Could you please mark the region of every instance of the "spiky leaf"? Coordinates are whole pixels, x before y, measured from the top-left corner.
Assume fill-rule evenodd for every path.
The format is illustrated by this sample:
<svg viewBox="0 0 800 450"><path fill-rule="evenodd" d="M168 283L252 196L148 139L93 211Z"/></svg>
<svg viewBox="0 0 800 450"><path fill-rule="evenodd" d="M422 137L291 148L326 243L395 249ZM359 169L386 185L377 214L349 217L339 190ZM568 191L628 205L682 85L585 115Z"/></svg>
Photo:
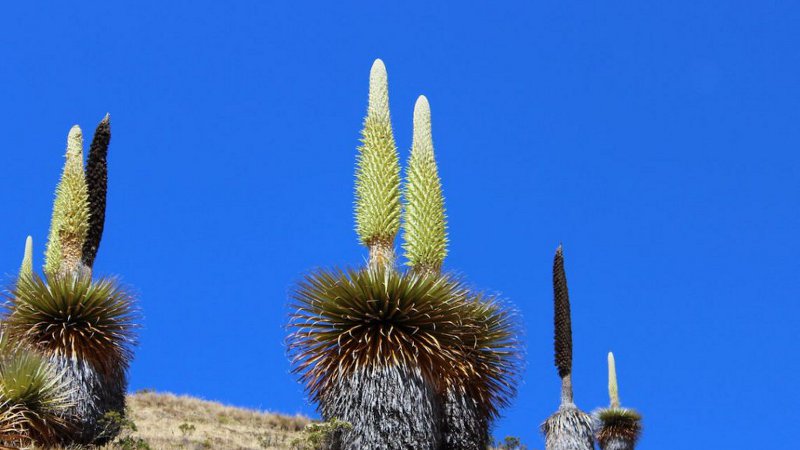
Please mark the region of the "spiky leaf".
<svg viewBox="0 0 800 450"><path fill-rule="evenodd" d="M356 229L360 240L364 245L371 246L379 243L385 246L392 244L399 229L401 209L400 196L400 174L399 159L392 130L389 109L387 73L383 62L378 59L373 64L370 75L369 102L367 115L364 121L361 140L362 145L358 149L355 188L355 209Z"/></svg>
<svg viewBox="0 0 800 450"><path fill-rule="evenodd" d="M431 119L429 103L425 96L419 96L414 111L414 126L412 146L408 164L405 191L404 250L409 265L421 271L438 272L447 254L447 224L442 189L434 154L431 130Z"/></svg>
<svg viewBox="0 0 800 450"><path fill-rule="evenodd" d="M36 275L19 280L9 300L9 310L5 320L7 332L12 339L25 343L44 354L87 361L104 374L116 374L126 368L131 355L131 346L134 341L135 314L132 297L114 279L104 278L93 281L88 275L60 274L47 274L45 280Z"/></svg>
<svg viewBox="0 0 800 450"><path fill-rule="evenodd" d="M85 179L83 163L83 141L81 129L76 124L70 131L67 144L66 160L60 181L56 189L56 196L53 209L50 231L45 258L45 273L55 273L61 271L76 271L81 263L82 249L88 229L89 210L88 201L88 192Z"/></svg>
<svg viewBox="0 0 800 450"><path fill-rule="evenodd" d="M96 128L87 159L85 174L88 193L88 201L90 213L87 234L83 247L83 263L88 267L92 268L101 241L104 227L105 218L107 187L107 153L111 135L110 117L108 113Z"/></svg>

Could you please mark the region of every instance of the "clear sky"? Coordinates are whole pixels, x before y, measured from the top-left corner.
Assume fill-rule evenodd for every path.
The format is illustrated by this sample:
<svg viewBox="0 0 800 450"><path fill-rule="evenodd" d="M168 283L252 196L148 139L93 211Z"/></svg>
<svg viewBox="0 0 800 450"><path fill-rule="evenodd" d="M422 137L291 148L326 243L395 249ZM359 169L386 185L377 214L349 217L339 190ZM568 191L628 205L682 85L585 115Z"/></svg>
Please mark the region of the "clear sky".
<svg viewBox="0 0 800 450"><path fill-rule="evenodd" d="M379 56L388 67L393 122L402 160L409 154L413 101L422 93L431 101L434 140L450 218L451 253L445 265L513 302L524 316L527 368L517 399L497 425L495 435L518 435L532 448L543 448L537 426L558 407L559 381L552 360L552 254L563 241L573 306L575 402L587 411L606 404L606 352L616 352L622 404L640 409L646 419L641 449L708 448L790 448L796 443L799 297L800 206L800 3L787 1L554 2L232 2L184 1L5 3L0 14L0 190L5 219L0 222L0 272L13 274L20 264L25 236L32 233L40 266L49 224L50 208L69 128L77 122L89 136L106 111L112 114L108 221L95 272L119 274L138 292L145 320L130 377L131 389L151 388L287 413L316 414L290 371L284 345L288 290L306 270L319 266L359 264L366 258L353 229L353 165L366 103L370 64Z"/></svg>

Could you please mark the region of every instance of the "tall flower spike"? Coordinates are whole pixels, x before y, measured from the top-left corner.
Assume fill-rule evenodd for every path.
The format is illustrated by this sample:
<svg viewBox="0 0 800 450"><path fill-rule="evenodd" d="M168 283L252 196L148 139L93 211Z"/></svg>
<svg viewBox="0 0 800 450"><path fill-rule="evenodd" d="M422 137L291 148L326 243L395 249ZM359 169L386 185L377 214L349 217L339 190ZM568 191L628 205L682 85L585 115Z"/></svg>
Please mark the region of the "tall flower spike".
<svg viewBox="0 0 800 450"><path fill-rule="evenodd" d="M441 184L434 155L431 128L431 116L429 102L425 96L420 96L415 105L413 123L414 124L412 146L408 164L405 191L404 251L409 265L422 273L438 273L447 254L447 223Z"/></svg>
<svg viewBox="0 0 800 450"><path fill-rule="evenodd" d="M620 408L620 404L619 397L617 380L614 356L612 352L608 352L608 384L610 403L610 408Z"/></svg>
<svg viewBox="0 0 800 450"><path fill-rule="evenodd" d="M373 64L370 74L369 103L361 140L362 144L358 149L355 190L355 209L356 229L361 243L369 247L370 253L370 267L392 266L394 259L394 240L399 229L401 208L400 197L400 172L399 159L390 121L387 74L383 62L378 58Z"/></svg>
<svg viewBox="0 0 800 450"><path fill-rule="evenodd" d="M571 376L572 366L572 336L569 298L563 258L563 250L560 244L554 257L553 270L555 347L555 363L561 378L561 400L559 409L542 424L541 429L545 436L545 450L594 450L593 424L592 418L576 406L574 402Z"/></svg>
<svg viewBox="0 0 800 450"><path fill-rule="evenodd" d="M82 256L83 263L90 269L93 265L101 240L104 228L107 187L107 155L111 134L109 113L106 115L96 128L87 159L85 174L88 193L88 200L90 213L88 230L86 239L83 245Z"/></svg>
<svg viewBox="0 0 800 450"><path fill-rule="evenodd" d="M85 179L83 163L83 143L82 132L76 124L69 132L67 146L66 160L61 179L57 187L51 222L51 226L45 259L45 265L44 269L46 273L75 272L79 270L81 265L82 248L87 234L89 213L87 188Z"/></svg>
<svg viewBox="0 0 800 450"><path fill-rule="evenodd" d="M562 381L562 403L573 403L573 396L571 380L572 360L572 342L571 315L567 281L564 268L563 250L560 244L554 257L553 270L554 304L554 329L555 363Z"/></svg>
<svg viewBox="0 0 800 450"><path fill-rule="evenodd" d="M33 258L32 251L33 245L31 236L27 236L25 244L24 254L19 274L19 278L32 276L33 272Z"/></svg>

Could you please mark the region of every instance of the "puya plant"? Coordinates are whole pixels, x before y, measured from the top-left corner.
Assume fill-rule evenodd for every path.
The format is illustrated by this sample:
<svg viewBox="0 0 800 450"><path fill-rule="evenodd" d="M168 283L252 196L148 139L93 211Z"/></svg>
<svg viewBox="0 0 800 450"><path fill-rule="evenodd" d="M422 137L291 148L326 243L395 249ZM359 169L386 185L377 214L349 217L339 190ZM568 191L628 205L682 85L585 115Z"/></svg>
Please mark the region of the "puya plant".
<svg viewBox="0 0 800 450"><path fill-rule="evenodd" d="M64 444L103 444L111 438L100 422L107 413L113 411L124 414L127 370L131 358L136 316L131 295L112 277L92 278L92 269L102 235L105 213L107 169L106 158L110 136L110 123L107 115L96 129L87 164L84 169L82 132L76 125L69 132L65 166L56 192L42 277L33 271L31 247L27 245L22 271L11 292L4 321L8 336L47 358L68 381L71 405L65 416L73 430L62 434Z"/></svg>
<svg viewBox="0 0 800 450"><path fill-rule="evenodd" d="M564 265L563 250L560 245L555 254L553 266L554 312L554 334L555 362L561 382L561 397L559 409L541 425L541 429L545 436L546 450L594 450L593 430L591 417L577 407L574 403L572 381L572 332L570 302Z"/></svg>
<svg viewBox="0 0 800 450"><path fill-rule="evenodd" d="M46 358L25 348L11 343L4 331L0 328L0 448L22 448L34 445L49 446L59 443L61 435L69 431L69 425L64 419L64 414L71 406L67 379Z"/></svg>
<svg viewBox="0 0 800 450"><path fill-rule="evenodd" d="M446 444L445 430L450 426L443 414L448 393L461 392L474 416L489 419L513 394L516 373L516 341L511 314L493 297L473 292L460 278L440 273L447 242L443 201L430 138L430 116L427 101L421 97L416 106L414 138L406 188L405 247L410 269L402 272L396 267L394 241L400 228L402 211L399 161L390 122L387 79L384 64L378 59L371 69L369 104L357 160L356 187L356 228L360 242L369 248L369 263L362 269L324 269L310 273L294 288L289 343L295 368L313 400L318 403L324 419L338 418L351 424L352 428L335 432L330 447L336 449L386 448L391 449L463 448ZM478 436L460 436L484 449L489 434L478 431Z"/></svg>
<svg viewBox="0 0 800 450"><path fill-rule="evenodd" d="M642 430L641 421L641 415L635 410L621 407L616 372L616 366L613 353L609 352L608 357L608 385L610 404L608 408L599 409L593 413L596 428L595 436L599 445L602 450L633 450Z"/></svg>
<svg viewBox="0 0 800 450"><path fill-rule="evenodd" d="M506 405L515 392L515 378L518 374L516 326L510 313L496 298L479 294L469 294L461 300L466 302L466 312L461 313L463 323L474 329L474 341L469 345L463 345L463 363L474 368L452 376L442 377L440 399L442 407L442 445L445 450L484 450L490 442L489 429L492 420L497 417L500 408ZM412 145L407 167L404 194L405 204L403 230L405 256L412 271L426 276L441 277L442 269L448 250L447 221L443 192L434 153L430 106L426 96L419 96L414 108Z"/></svg>

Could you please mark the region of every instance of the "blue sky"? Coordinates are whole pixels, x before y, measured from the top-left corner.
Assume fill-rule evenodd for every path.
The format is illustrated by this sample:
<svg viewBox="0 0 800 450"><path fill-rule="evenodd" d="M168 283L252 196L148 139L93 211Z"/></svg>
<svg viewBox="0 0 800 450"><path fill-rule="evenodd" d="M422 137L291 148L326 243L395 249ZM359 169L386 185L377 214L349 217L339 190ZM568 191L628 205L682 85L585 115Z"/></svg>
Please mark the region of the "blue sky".
<svg viewBox="0 0 800 450"><path fill-rule="evenodd" d="M800 4L793 2L437 2L174 2L81 2L81 6L4 4L0 16L0 133L3 137L0 183L5 220L0 221L0 271L13 274L19 266L25 235L33 234L40 265L67 132L77 122L89 134L107 111L112 114L109 199L106 230L95 271L120 274L138 293L145 320L130 377L131 389L151 388L288 413L315 413L290 371L284 347L288 289L305 271L316 266L359 264L365 256L352 228L353 161L366 104L369 67L376 57L387 62L395 135L404 161L409 152L413 103L421 93L431 100L434 139L450 217L451 253L445 265L515 303L524 317L527 367L517 400L496 426L495 435L518 435L532 448L543 448L537 426L558 406L559 380L552 365L551 258L558 243L563 241L573 304L576 403L588 410L606 404L606 351L616 352L622 403L640 409L646 420L641 448L789 448L795 440L798 356L800 188L800 52Z"/></svg>

